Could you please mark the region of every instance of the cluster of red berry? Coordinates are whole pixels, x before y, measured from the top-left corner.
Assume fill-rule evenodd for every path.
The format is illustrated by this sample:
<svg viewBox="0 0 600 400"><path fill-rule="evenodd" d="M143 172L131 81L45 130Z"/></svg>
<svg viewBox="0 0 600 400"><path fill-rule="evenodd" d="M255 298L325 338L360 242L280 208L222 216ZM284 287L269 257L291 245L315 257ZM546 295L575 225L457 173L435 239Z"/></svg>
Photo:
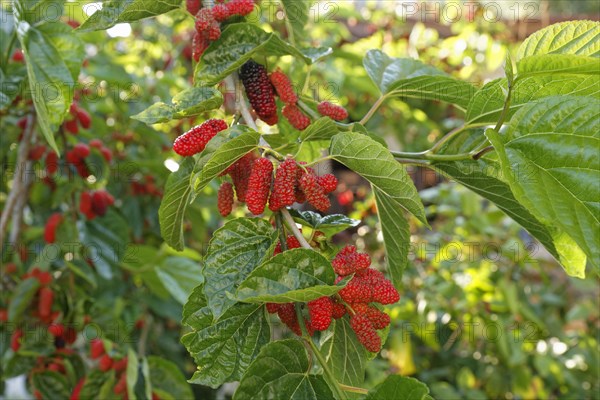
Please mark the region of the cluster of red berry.
<svg viewBox="0 0 600 400"><path fill-rule="evenodd" d="M81 193L79 207L81 213L85 215L88 220L92 220L97 216L103 216L106 214L108 207L114 204L114 198L111 194L104 190L98 190L94 191L85 191Z"/></svg>
<svg viewBox="0 0 600 400"><path fill-rule="evenodd" d="M159 198L163 196L163 191L157 186L155 182L155 178L151 175L145 175L142 181L131 181L131 188L134 196L141 196L145 195L154 196Z"/></svg>
<svg viewBox="0 0 600 400"><path fill-rule="evenodd" d="M70 116L64 121L63 126L66 131L70 133L75 135L79 133L79 125L85 129L89 129L91 125L91 117L89 113L78 105L76 102L71 104L69 111Z"/></svg>
<svg viewBox="0 0 600 400"><path fill-rule="evenodd" d="M249 211L256 216L263 213L267 204L270 210L276 212L297 202L302 203L308 201L313 207L322 212L327 211L331 204L327 195L335 190L337 186L337 179L331 173L318 177L313 169L296 162L290 155L278 165L273 178L273 163L268 158L262 157L257 158L254 153L249 153L225 170L221 175L229 175L232 182L224 182L221 186L218 193L218 204L221 215L226 216L231 213L234 202L234 190L238 201L246 203Z"/></svg>
<svg viewBox="0 0 600 400"><path fill-rule="evenodd" d="M338 276L336 283L345 277L354 274L348 284L334 296L325 296L307 303L308 317L304 318L308 334L312 336L315 331L322 331L328 329L333 319L338 319L350 314L350 325L362 345L370 352L378 352L381 347L381 339L376 331L387 327L390 323L390 317L372 303L378 303L383 305L396 303L399 299L399 294L390 281L386 279L382 273L370 267L371 261L367 253L357 253L355 246L345 246L332 261L332 267ZM294 303L275 304L267 302L266 307L269 313L277 313L281 321L289 327L296 335L301 335L301 330L295 310ZM290 235L287 239L287 248L291 249L301 247L296 238ZM274 254L281 252L281 247L279 243Z"/></svg>
<svg viewBox="0 0 600 400"><path fill-rule="evenodd" d="M192 54L195 61L198 62L201 56L209 45L211 41L217 40L221 34L220 23L234 16L244 16L250 14L254 8L254 0L229 0L227 3L222 0L217 2L212 8L202 7L201 0L186 0L186 7L188 12L195 16L195 32L192 45L193 50Z"/></svg>

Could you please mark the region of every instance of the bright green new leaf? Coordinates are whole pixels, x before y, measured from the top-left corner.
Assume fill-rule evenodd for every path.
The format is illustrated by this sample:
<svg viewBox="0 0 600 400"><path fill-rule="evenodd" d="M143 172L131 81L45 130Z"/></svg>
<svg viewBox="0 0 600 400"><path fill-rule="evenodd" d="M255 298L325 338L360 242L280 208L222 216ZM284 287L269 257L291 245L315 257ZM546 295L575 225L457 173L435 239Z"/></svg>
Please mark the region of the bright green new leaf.
<svg viewBox="0 0 600 400"><path fill-rule="evenodd" d="M81 32L88 32L98 30L104 30L112 27L118 23L129 22L133 22L138 20L155 16L168 12L181 7L181 1L177 0L163 0L159 1L137 0L113 0L102 3L102 8L91 15L77 30Z"/></svg>

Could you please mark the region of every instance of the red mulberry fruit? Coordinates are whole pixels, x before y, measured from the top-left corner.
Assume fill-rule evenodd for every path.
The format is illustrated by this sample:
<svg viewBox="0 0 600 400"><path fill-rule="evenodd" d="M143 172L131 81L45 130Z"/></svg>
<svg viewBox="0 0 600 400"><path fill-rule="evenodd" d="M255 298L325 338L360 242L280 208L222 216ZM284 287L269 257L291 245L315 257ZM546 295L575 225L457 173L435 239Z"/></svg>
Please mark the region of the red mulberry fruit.
<svg viewBox="0 0 600 400"><path fill-rule="evenodd" d="M178 154L182 156L190 156L203 151L207 143L219 132L228 128L227 124L224 120L216 119L209 119L200 125L193 128L176 139L173 145L173 150Z"/></svg>
<svg viewBox="0 0 600 400"><path fill-rule="evenodd" d="M273 165L267 158L260 158L254 161L248 184L248 191L246 197L246 202L249 210L253 215L258 215L264 212L264 209L268 199L272 179Z"/></svg>
<svg viewBox="0 0 600 400"><path fill-rule="evenodd" d="M197 14L201 7L201 0L186 0L186 8L189 13L195 16Z"/></svg>
<svg viewBox="0 0 600 400"><path fill-rule="evenodd" d="M320 331L326 330L331 323L332 319L333 307L332 300L328 297L325 296L307 303L311 324L314 329Z"/></svg>
<svg viewBox="0 0 600 400"><path fill-rule="evenodd" d="M303 113L295 104L288 104L283 107L282 112L283 116L288 120L293 127L301 131L305 129L309 126L311 122L310 118Z"/></svg>
<svg viewBox="0 0 600 400"><path fill-rule="evenodd" d="M275 176L272 193L269 199L269 209L273 211L278 211L284 207L292 205L295 200L295 194L296 172L297 167L295 160L291 158L288 158L278 166Z"/></svg>
<svg viewBox="0 0 600 400"><path fill-rule="evenodd" d="M353 315L350 319L350 323L351 327L354 331L360 343L369 351L375 353L379 351L381 347L381 338L377 334L375 329L370 321L367 316L358 313Z"/></svg>
<svg viewBox="0 0 600 400"><path fill-rule="evenodd" d="M341 303L335 302L337 301L332 301L332 317L335 319L339 319L343 317L347 312L346 307Z"/></svg>
<svg viewBox="0 0 600 400"><path fill-rule="evenodd" d="M208 38L204 33L200 34L196 32L193 37L192 44L192 56L195 61L198 62L200 58L206 49L210 45Z"/></svg>
<svg viewBox="0 0 600 400"><path fill-rule="evenodd" d="M265 67L249 59L240 69L240 77L251 105L259 117L264 121L272 125L277 122L277 109L274 94L274 90L269 78Z"/></svg>
<svg viewBox="0 0 600 400"><path fill-rule="evenodd" d="M224 182L220 187L218 193L218 208L221 215L225 217L231 213L233 205L234 200L233 195L233 189L232 184L228 182Z"/></svg>
<svg viewBox="0 0 600 400"><path fill-rule="evenodd" d="M324 212L328 210L331 204L322 187L318 183L315 175L307 173L299 180L299 185L306 198L309 203L319 211Z"/></svg>
<svg viewBox="0 0 600 400"><path fill-rule="evenodd" d="M219 22L222 22L229 18L231 15L228 8L226 4L219 3L221 4L215 4L213 8L212 9L212 13L215 20Z"/></svg>
<svg viewBox="0 0 600 400"><path fill-rule="evenodd" d="M270 78L271 82L275 89L282 102L288 105L292 105L297 103L298 99L297 95L294 89L288 76L279 69L271 73Z"/></svg>
<svg viewBox="0 0 600 400"><path fill-rule="evenodd" d="M58 156L56 152L52 151L51 151L46 155L45 159L46 171L48 175L52 175L57 171L58 167Z"/></svg>
<svg viewBox="0 0 600 400"><path fill-rule="evenodd" d="M237 15L241 16L245 16L249 14L253 11L254 7L254 0L230 0L226 5L230 16Z"/></svg>
<svg viewBox="0 0 600 400"><path fill-rule="evenodd" d="M317 181L327 194L332 192L336 190L338 184L338 180L337 179L334 175L330 174L324 174L326 175L319 176L317 177Z"/></svg>
<svg viewBox="0 0 600 400"><path fill-rule="evenodd" d="M390 316L387 314L374 307L364 303L358 303L352 305L353 310L357 313L366 315L375 329L382 329L386 327L390 324Z"/></svg>
<svg viewBox="0 0 600 400"><path fill-rule="evenodd" d="M392 284L391 282L385 279L385 280L379 282L379 284L373 287L373 301L383 304L392 304L398 302L400 297L398 292Z"/></svg>
<svg viewBox="0 0 600 400"><path fill-rule="evenodd" d="M331 118L336 121L342 121L348 117L348 113L346 109L341 106L330 103L330 102L325 101L318 104L317 109L320 114L324 116L327 116Z"/></svg>
<svg viewBox="0 0 600 400"><path fill-rule="evenodd" d="M348 283L345 287L338 292L339 296L347 303L367 303L373 301L373 288L368 285L360 278L355 276ZM341 277L338 277L338 280L341 280Z"/></svg>
<svg viewBox="0 0 600 400"><path fill-rule="evenodd" d="M54 243L56 239L56 230L59 224L62 222L63 218L62 214L58 213L53 213L48 219L45 226L44 233L44 240L48 243Z"/></svg>
<svg viewBox="0 0 600 400"><path fill-rule="evenodd" d="M44 287L39 290L38 311L40 318L44 319L50 316L54 298L54 292L49 287Z"/></svg>
<svg viewBox="0 0 600 400"><path fill-rule="evenodd" d="M277 313L280 307L280 304L276 303L266 303L266 308L268 312L272 314Z"/></svg>
<svg viewBox="0 0 600 400"><path fill-rule="evenodd" d="M254 153L249 153L229 167L227 171L231 177L233 182L236 194L237 200L241 202L245 202L248 188L249 179L255 157Z"/></svg>

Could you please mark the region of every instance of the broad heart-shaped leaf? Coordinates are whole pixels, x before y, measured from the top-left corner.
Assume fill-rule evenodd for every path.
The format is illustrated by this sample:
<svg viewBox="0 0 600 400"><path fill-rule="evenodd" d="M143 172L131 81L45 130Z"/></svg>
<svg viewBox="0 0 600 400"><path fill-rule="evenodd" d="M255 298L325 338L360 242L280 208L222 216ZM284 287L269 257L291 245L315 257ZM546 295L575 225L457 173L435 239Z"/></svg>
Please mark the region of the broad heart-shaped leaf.
<svg viewBox="0 0 600 400"><path fill-rule="evenodd" d="M203 281L201 273L201 265L197 262L184 257L167 257L155 270L163 285L173 298L182 304L185 304L192 290Z"/></svg>
<svg viewBox="0 0 600 400"><path fill-rule="evenodd" d="M542 54L544 55L529 56L518 62L518 68L519 76L529 76L535 74L548 74L552 73L567 74L587 74L598 75L600 70L600 58L578 56L561 54Z"/></svg>
<svg viewBox="0 0 600 400"><path fill-rule="evenodd" d="M391 153L383 146L366 135L352 132L344 132L333 137L329 152L332 157L365 178L375 187L395 201L418 218L422 222L427 225L424 208L414 185L403 166L396 161Z"/></svg>
<svg viewBox="0 0 600 400"><path fill-rule="evenodd" d="M423 383L413 378L396 375L391 375L385 379L385 381L371 389L364 400L377 400L392 399L415 400L429 400L433 399L429 395L429 388Z"/></svg>
<svg viewBox="0 0 600 400"><path fill-rule="evenodd" d="M240 132L239 136L233 138L214 151L206 160L204 164L198 172L199 165L196 165L196 179L194 185L194 190L197 194L213 179L235 162L248 153L256 149L260 139L260 134L250 128L240 125L229 129L229 133Z"/></svg>
<svg viewBox="0 0 600 400"><path fill-rule="evenodd" d="M414 59L406 58L391 58L381 51L373 49L368 51L362 63L371 79L385 96L395 96L444 101L453 104L464 111L476 90L475 87L467 82L456 79L433 67Z"/></svg>
<svg viewBox="0 0 600 400"><path fill-rule="evenodd" d="M160 102L154 104L145 110L131 117L132 118L148 124L167 122L173 119L181 119L196 115L220 107L223 102L223 97L220 91L213 88L205 87L195 87L184 90L172 98L172 105Z"/></svg>
<svg viewBox="0 0 600 400"><path fill-rule="evenodd" d="M88 18L77 30L81 32L88 32L98 30L104 30L110 28L118 23L125 22L131 22L150 17L156 16L181 7L181 2L178 0L163 0L159 1L137 0L113 0L102 3L102 9L97 11Z"/></svg>
<svg viewBox="0 0 600 400"><path fill-rule="evenodd" d="M350 218L342 214L332 214L324 216L312 211L298 211L292 208L290 212L296 222L322 232L329 237L348 228L357 226L362 221Z"/></svg>
<svg viewBox="0 0 600 400"><path fill-rule="evenodd" d="M526 57L543 54L570 54L591 57L600 57L600 43L597 38L600 34L600 23L596 21L569 21L555 24L540 30L529 36L521 45L518 51L517 60L520 60Z"/></svg>
<svg viewBox="0 0 600 400"><path fill-rule="evenodd" d="M308 357L306 347L298 340L289 339L270 343L262 348L259 354L249 367L242 379L239 386L234 395L233 400L318 400L334 398L328 385L321 375L310 374L311 364Z"/></svg>
<svg viewBox="0 0 600 400"><path fill-rule="evenodd" d="M327 117L322 117L310 124L308 128L301 132L299 139L301 142L315 140L324 140L329 139L339 132L338 128L331 118Z"/></svg>
<svg viewBox="0 0 600 400"><path fill-rule="evenodd" d="M302 59L308 64L312 62L311 58L307 57L294 47L280 39L274 32L268 33L255 25L247 23L229 24L222 33L219 39L211 43L202 56L195 70L195 81L197 85L206 86L214 85L239 68L254 55L263 53L272 56L278 56L291 55Z"/></svg>
<svg viewBox="0 0 600 400"><path fill-rule="evenodd" d="M21 13L22 7L15 7L14 17L17 28L17 35L24 51L30 89L37 115L37 121L45 138L53 149L59 153L53 134L58 130L73 99L73 92L77 79L84 54L83 44L72 32L72 28L61 22L46 22L34 27L27 22Z"/></svg>
<svg viewBox="0 0 600 400"><path fill-rule="evenodd" d="M40 393L43 398L52 399L64 399L69 398L71 392L66 376L57 372L46 370L48 371L39 372L32 374L32 382L36 389Z"/></svg>
<svg viewBox="0 0 600 400"><path fill-rule="evenodd" d="M189 182L195 162L192 157L186 157L180 165L178 170L172 173L167 180L162 200L158 211L161 234L164 241L176 250L182 251L184 247L183 238L183 220L191 189Z"/></svg>
<svg viewBox="0 0 600 400"><path fill-rule="evenodd" d="M326 358L327 364L338 382L351 386L359 387L364 383L367 360L367 352L364 347L359 343L355 333L351 328L347 317L333 321L334 327L322 333L321 338L321 351Z"/></svg>
<svg viewBox="0 0 600 400"><path fill-rule="evenodd" d="M230 298L227 293L234 294L238 286L264 259L267 251L276 240L277 233L266 220L258 218L238 218L228 222L214 233L209 245L205 259L203 273L205 280L205 293L207 297L209 306L215 318L218 319L230 307L234 305L236 301Z"/></svg>
<svg viewBox="0 0 600 400"><path fill-rule="evenodd" d="M191 389L184 376L177 365L172 362L157 356L147 356L149 366L150 378L152 385L152 391L156 393L161 399L170 400L190 400L194 399Z"/></svg>
<svg viewBox="0 0 600 400"><path fill-rule="evenodd" d="M13 291L13 295L11 301L8 306L8 314L9 322L15 324L19 322L24 312L29 306L40 286L39 282L36 278L33 277L20 281Z"/></svg>
<svg viewBox="0 0 600 400"><path fill-rule="evenodd" d="M585 259L584 252L596 272L600 272L600 188L597 184L600 180L600 159L597 152L600 147L600 101L581 97L549 97L524 107L514 115L505 134L499 134L489 129L486 134L497 151L503 171L516 199L526 207L535 216L549 226L561 261L570 275L584 277L585 271L581 263ZM568 268L571 264L579 265L580 269Z"/></svg>
<svg viewBox="0 0 600 400"><path fill-rule="evenodd" d="M403 271L406 267L408 260L408 253L410 245L410 232L408 222L398 202L374 186L373 191L375 195L376 205L382 233L388 269L394 285L397 289L401 289Z"/></svg>
<svg viewBox="0 0 600 400"><path fill-rule="evenodd" d="M600 75L562 73L558 74L539 75L533 74L516 77L515 84L512 92L510 105L507 119L511 117L517 110L535 100L556 95L584 96L600 98ZM504 107L507 89L507 82L504 77L490 82L476 93L468 107L465 119L468 125L475 126L489 124L495 124L498 120Z"/></svg>
<svg viewBox="0 0 600 400"><path fill-rule="evenodd" d="M349 279L342 280L338 285L334 285L335 275L330 262L314 250L308 249L293 249L277 255L264 263L254 270L240 285L237 291L237 299L246 302L256 302L260 303L267 302L279 303L298 302L307 302L323 296L329 296L335 294L344 287Z"/></svg>
<svg viewBox="0 0 600 400"><path fill-rule="evenodd" d="M261 305L245 304L238 304L228 309L217 321L212 315L201 285L194 290L184 308L182 323L189 326L193 331L183 336L181 341L193 357L198 367L190 382L210 386L214 388L226 382L240 380L250 364L256 357L262 346L270 341L270 330L264 309Z"/></svg>

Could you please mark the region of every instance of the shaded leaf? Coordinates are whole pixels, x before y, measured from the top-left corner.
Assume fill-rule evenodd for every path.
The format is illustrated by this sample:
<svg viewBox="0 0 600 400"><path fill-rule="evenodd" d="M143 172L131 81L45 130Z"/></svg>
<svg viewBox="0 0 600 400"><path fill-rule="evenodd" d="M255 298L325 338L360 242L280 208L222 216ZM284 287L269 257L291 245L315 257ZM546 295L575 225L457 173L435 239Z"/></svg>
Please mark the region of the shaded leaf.
<svg viewBox="0 0 600 400"><path fill-rule="evenodd" d="M291 208L290 212L296 222L322 232L327 236L331 236L348 228L357 226L362 221L350 218L342 214L332 214L324 216L312 211L299 211Z"/></svg>
<svg viewBox="0 0 600 400"><path fill-rule="evenodd" d="M113 0L102 3L102 9L97 11L88 18L77 30L81 32L88 32L98 30L104 30L110 28L118 23L127 22L133 22L142 19L159 15L181 7L181 1L177 0L163 0L159 1L137 0Z"/></svg>
<svg viewBox="0 0 600 400"><path fill-rule="evenodd" d="M362 344L358 340L355 333L351 328L347 318L343 318L334 321L334 327L322 333L321 340L321 351L326 358L327 364L339 382L351 386L359 387L364 383L367 360L367 352Z"/></svg>
<svg viewBox="0 0 600 400"><path fill-rule="evenodd" d="M161 399L168 400L189 400L194 398L191 388L178 366L174 363L158 356L147 356L150 373L150 379L152 383L152 391L156 393Z"/></svg>
<svg viewBox="0 0 600 400"><path fill-rule="evenodd" d="M380 400L396 398L406 400L429 400L429 390L425 384L413 378L396 375L392 375L387 377L385 381L371 389L365 398L365 400Z"/></svg>
<svg viewBox="0 0 600 400"><path fill-rule="evenodd" d="M10 302L8 306L8 318L9 322L15 324L19 322L22 317L24 312L29 306L40 287L39 281L36 278L32 277L23 280L17 284L12 293Z"/></svg>

